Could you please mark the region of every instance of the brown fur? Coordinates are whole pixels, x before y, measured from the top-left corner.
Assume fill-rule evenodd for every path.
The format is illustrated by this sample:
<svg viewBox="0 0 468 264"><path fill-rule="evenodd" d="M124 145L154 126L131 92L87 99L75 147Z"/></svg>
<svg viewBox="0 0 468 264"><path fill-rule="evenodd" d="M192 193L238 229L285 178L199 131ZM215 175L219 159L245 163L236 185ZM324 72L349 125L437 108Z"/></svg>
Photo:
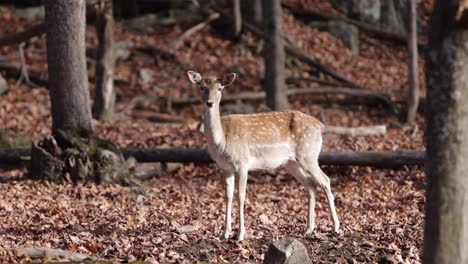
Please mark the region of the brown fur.
<svg viewBox="0 0 468 264"><path fill-rule="evenodd" d="M307 133L310 128L320 133L324 126L320 121L313 117L302 113L298 111L283 111L281 112L269 112L246 115L230 115L222 117L221 121L226 140L226 142L230 142L232 140L239 142L246 142L250 145L257 144L269 144L281 141L289 141L295 137L299 138L302 133Z"/></svg>

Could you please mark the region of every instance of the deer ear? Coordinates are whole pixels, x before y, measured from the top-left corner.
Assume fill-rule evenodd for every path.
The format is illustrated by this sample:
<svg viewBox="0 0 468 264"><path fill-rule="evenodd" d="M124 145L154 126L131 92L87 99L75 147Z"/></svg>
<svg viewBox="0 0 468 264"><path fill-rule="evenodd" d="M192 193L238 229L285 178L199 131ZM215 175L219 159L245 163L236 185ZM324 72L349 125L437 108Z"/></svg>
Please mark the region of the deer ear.
<svg viewBox="0 0 468 264"><path fill-rule="evenodd" d="M232 84L236 78L236 74L234 73L228 73L223 75L221 81L221 85L223 85L223 87L227 86Z"/></svg>
<svg viewBox="0 0 468 264"><path fill-rule="evenodd" d="M199 84L200 83L202 79L201 75L197 72L191 71L187 71L187 74L191 82L195 84Z"/></svg>

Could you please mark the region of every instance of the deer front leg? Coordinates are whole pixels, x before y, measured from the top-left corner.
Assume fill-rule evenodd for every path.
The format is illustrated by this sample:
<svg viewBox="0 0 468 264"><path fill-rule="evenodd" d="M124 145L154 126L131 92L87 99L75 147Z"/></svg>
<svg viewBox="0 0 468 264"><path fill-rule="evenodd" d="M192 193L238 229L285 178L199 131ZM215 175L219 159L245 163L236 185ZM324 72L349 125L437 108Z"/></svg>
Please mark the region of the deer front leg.
<svg viewBox="0 0 468 264"><path fill-rule="evenodd" d="M224 174L225 186L225 198L226 208L225 225L225 229L223 235L223 239L228 239L232 230L232 225L231 227L232 219L231 217L232 213L232 206L234 190L235 180L234 174L230 172L225 172Z"/></svg>
<svg viewBox="0 0 468 264"><path fill-rule="evenodd" d="M237 237L237 241L241 241L244 240L245 235L244 214L244 206L246 194L246 187L247 183L248 171L245 169L241 169L238 173L238 179L239 177L238 186L238 190L239 212L239 229Z"/></svg>

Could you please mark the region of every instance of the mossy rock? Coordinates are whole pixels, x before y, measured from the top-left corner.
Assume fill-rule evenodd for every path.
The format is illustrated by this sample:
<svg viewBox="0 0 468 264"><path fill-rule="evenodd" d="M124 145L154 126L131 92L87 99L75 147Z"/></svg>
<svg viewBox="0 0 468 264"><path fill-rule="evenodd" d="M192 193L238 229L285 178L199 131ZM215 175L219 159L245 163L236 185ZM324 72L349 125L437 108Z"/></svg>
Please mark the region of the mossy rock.
<svg viewBox="0 0 468 264"><path fill-rule="evenodd" d="M27 147L32 145L33 139L29 137L25 136L17 135L11 135L11 134L4 131L0 130L0 148L14 148Z"/></svg>

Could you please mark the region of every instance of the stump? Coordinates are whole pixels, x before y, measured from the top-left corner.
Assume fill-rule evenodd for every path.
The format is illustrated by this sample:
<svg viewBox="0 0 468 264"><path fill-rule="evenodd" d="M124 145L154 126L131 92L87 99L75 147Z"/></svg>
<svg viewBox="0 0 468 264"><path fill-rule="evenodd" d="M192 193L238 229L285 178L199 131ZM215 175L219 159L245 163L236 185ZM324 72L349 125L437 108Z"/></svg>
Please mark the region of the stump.
<svg viewBox="0 0 468 264"><path fill-rule="evenodd" d="M32 143L31 156L30 178L38 180L43 180L55 182L64 181L83 182L94 181L98 183L114 183L126 185L134 183L134 180L128 169L127 163L119 149L111 142L100 139L94 135L86 137L82 137L69 132L60 131L54 136L50 136L38 142Z"/></svg>

